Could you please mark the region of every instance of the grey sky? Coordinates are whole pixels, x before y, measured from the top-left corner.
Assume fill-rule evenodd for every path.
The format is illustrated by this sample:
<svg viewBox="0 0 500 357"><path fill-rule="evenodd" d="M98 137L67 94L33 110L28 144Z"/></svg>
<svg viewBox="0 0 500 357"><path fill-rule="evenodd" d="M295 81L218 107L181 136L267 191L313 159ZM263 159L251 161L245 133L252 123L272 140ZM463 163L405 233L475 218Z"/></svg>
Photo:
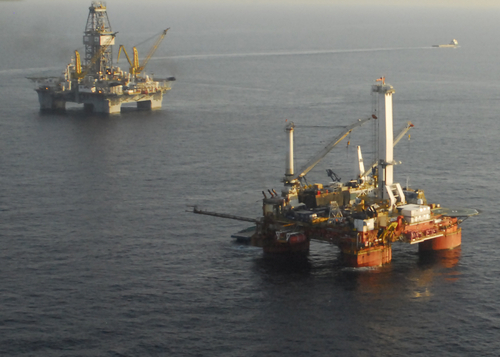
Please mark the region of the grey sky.
<svg viewBox="0 0 500 357"><path fill-rule="evenodd" d="M440 7L496 7L500 8L500 1L496 0L183 0L179 2L207 3L213 2L224 3L230 3L234 4L238 3L253 4L267 4L272 3L295 4L320 4L343 5L379 5L402 6L417 6ZM180 1L172 0L176 2Z"/></svg>
<svg viewBox="0 0 500 357"><path fill-rule="evenodd" d="M293 4L302 5L311 4L350 5L354 6L369 5L403 6L434 7L469 7L473 8L490 7L500 8L500 0L141 0L142 3L150 3L161 2L165 4L172 3L179 3L184 4L191 3L208 4L212 3L245 4ZM89 3L93 0L0 0L0 2L7 1L21 1L26 3L35 2L59 2L80 4L81 3ZM118 2L137 2L137 0L121 0ZM117 1L112 0L107 0L108 5Z"/></svg>

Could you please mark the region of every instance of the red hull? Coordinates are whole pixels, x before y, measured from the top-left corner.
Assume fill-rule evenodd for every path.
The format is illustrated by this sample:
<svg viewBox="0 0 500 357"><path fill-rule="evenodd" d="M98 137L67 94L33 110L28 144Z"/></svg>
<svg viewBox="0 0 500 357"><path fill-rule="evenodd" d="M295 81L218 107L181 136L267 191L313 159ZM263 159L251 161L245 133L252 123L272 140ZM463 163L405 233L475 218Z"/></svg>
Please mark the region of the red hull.
<svg viewBox="0 0 500 357"><path fill-rule="evenodd" d="M451 232L445 232L444 236L429 240L419 243L419 251L422 252L427 251L446 250L455 248L461 245L461 227Z"/></svg>
<svg viewBox="0 0 500 357"><path fill-rule="evenodd" d="M310 242L307 240L302 242L294 244L284 243L278 243L263 246L263 250L265 254L308 254L309 250Z"/></svg>
<svg viewBox="0 0 500 357"><path fill-rule="evenodd" d="M383 247L372 247L364 249L357 251L343 251L342 253L344 264L351 267L368 267L379 266L388 263L392 260L392 248L385 246Z"/></svg>

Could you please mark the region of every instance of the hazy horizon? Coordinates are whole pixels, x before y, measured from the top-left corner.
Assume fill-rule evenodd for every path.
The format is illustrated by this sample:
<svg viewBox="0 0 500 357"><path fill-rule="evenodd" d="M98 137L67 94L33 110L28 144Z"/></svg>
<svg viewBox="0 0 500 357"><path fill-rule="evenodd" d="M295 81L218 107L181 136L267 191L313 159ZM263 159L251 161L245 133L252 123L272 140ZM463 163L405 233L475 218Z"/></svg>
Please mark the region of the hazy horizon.
<svg viewBox="0 0 500 357"><path fill-rule="evenodd" d="M276 4L289 5L321 5L344 6L381 6L404 7L454 8L480 8L489 7L496 8L500 7L500 2L496 0L480 0L472 2L469 0L142 0L142 4L159 2L163 3L180 4L200 4L207 5L212 4L245 5L272 5ZM86 3L90 4L93 0L0 0L0 2L22 2L26 3L43 1L47 3L51 2L78 3ZM134 2L137 0L103 0L108 4L115 4L129 2Z"/></svg>

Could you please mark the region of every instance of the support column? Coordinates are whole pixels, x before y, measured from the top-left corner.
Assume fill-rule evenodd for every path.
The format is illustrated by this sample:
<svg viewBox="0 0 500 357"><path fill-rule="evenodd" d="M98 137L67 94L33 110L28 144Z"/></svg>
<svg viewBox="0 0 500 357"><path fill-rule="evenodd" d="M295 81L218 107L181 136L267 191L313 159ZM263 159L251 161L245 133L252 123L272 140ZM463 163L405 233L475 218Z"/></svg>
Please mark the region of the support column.
<svg viewBox="0 0 500 357"><path fill-rule="evenodd" d="M98 100L93 100L93 103L89 103L87 103L92 105L93 104L93 108L94 112L98 113L113 114L119 114L121 111L121 103L119 100L113 101L109 99L96 99Z"/></svg>
<svg viewBox="0 0 500 357"><path fill-rule="evenodd" d="M453 249L461 245L461 228L456 225L454 225L442 235L444 236L432 239L419 243L419 252L445 250Z"/></svg>
<svg viewBox="0 0 500 357"><path fill-rule="evenodd" d="M108 99L107 104L107 113L110 114L119 114L121 111L121 103L116 104L112 104Z"/></svg>
<svg viewBox="0 0 500 357"><path fill-rule="evenodd" d="M344 266L355 267L369 267L380 266L384 264L389 263L392 259L392 246L378 246L376 247L372 247L355 250L348 249L342 250L342 258Z"/></svg>
<svg viewBox="0 0 500 357"><path fill-rule="evenodd" d="M142 101L138 101L137 104L137 108L142 109L148 109L152 110L159 109L163 106L162 105L163 96L162 92L157 92L156 94L150 95L148 100Z"/></svg>
<svg viewBox="0 0 500 357"><path fill-rule="evenodd" d="M39 99L40 109L42 111L64 111L65 107L66 101L65 101L61 99L55 99L54 97L54 93L49 91L47 91L37 90L38 95Z"/></svg>
<svg viewBox="0 0 500 357"><path fill-rule="evenodd" d="M293 139L294 123L292 122L288 124L285 128L288 138L288 149L286 157L285 177L285 181L287 181L293 178L294 174L294 143Z"/></svg>
<svg viewBox="0 0 500 357"><path fill-rule="evenodd" d="M66 102L64 100L54 99L52 105L52 110L57 111L65 111L65 106Z"/></svg>

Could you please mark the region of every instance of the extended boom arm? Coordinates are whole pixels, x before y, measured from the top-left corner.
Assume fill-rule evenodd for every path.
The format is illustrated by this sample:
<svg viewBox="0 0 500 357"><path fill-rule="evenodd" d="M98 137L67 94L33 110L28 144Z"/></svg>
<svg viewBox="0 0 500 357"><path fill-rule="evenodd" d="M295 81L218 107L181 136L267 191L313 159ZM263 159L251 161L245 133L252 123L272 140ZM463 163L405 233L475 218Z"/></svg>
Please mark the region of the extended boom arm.
<svg viewBox="0 0 500 357"><path fill-rule="evenodd" d="M395 146L404 136L410 129L411 128L415 126L409 121L407 124L399 134L394 140L393 145Z"/></svg>
<svg viewBox="0 0 500 357"><path fill-rule="evenodd" d="M151 58L166 35L169 28L168 28L162 32L159 37L145 58L142 64L139 64L139 58L137 48L133 46L133 60L131 60L126 51L124 46L120 45L117 58L118 63L122 49L129 63L130 67L129 72L133 75L137 75L141 73Z"/></svg>
<svg viewBox="0 0 500 357"><path fill-rule="evenodd" d="M150 50L149 52L143 61L142 65L138 67L137 72L138 73L142 72L149 61L166 35L169 28L167 28L162 32L160 36L157 40L154 45Z"/></svg>
<svg viewBox="0 0 500 357"><path fill-rule="evenodd" d="M360 119L355 123L347 127L345 131L328 143L328 145L326 146L309 160L298 172L300 173L292 179L299 179L303 177L315 167L328 153L356 128L359 127L367 122L373 118L369 117L370 118Z"/></svg>
<svg viewBox="0 0 500 357"><path fill-rule="evenodd" d="M406 125L394 140L393 143L393 148L397 144L412 127L414 127L414 126L409 120ZM362 176L367 176L378 163L376 162L370 166L370 168L363 173Z"/></svg>

